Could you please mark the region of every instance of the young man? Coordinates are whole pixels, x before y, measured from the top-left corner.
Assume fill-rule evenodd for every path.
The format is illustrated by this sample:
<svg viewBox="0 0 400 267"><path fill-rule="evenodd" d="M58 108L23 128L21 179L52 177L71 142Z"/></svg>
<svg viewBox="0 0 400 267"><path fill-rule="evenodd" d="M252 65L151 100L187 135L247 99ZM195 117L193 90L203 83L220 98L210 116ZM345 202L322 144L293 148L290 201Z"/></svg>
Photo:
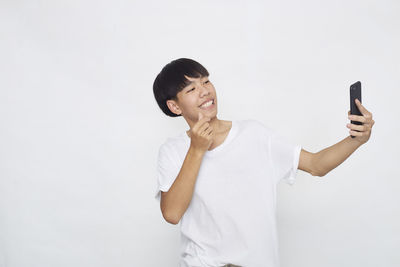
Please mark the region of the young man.
<svg viewBox="0 0 400 267"><path fill-rule="evenodd" d="M276 185L283 179L293 185L298 168L320 178L340 164L361 145L368 141L374 121L371 114L359 102L355 102L364 116L349 116L350 120L363 122L363 125L347 124L351 134L356 138L347 137L338 143L317 153L308 152L299 145L293 145L270 128L255 120L240 120L226 121L217 118L217 97L215 88L210 80L208 71L196 61L184 57L168 63L157 76L153 85L154 96L161 110L167 115L173 117L183 116L191 129L166 140L159 148L157 171L158 179L156 198L160 203L162 214L166 221L172 224L180 223L181 237L181 267L210 266L279 267L279 261L276 217Z"/></svg>

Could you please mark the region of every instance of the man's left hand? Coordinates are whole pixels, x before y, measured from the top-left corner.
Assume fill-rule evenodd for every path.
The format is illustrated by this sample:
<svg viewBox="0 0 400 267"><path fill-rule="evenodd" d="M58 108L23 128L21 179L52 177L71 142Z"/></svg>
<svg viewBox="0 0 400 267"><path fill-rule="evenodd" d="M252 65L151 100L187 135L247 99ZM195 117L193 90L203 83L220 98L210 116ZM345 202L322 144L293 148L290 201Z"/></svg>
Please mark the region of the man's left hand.
<svg viewBox="0 0 400 267"><path fill-rule="evenodd" d="M349 117L348 115L349 120L354 121L362 122L364 124L362 125L357 125L351 123L347 124L347 128L351 129L349 130L350 135L355 136L355 138L354 139L358 141L362 144L366 143L369 140L371 133L372 128L375 122L372 117L372 113L367 110L361 103L357 98L355 102L362 115L362 116L355 115L351 115L349 110L348 113Z"/></svg>

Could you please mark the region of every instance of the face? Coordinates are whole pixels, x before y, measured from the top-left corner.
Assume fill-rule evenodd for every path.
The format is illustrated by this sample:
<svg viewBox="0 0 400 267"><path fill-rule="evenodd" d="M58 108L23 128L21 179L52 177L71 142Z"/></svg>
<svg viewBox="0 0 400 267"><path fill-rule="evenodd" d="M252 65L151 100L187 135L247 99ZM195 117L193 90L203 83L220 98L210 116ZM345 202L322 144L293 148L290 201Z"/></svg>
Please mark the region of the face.
<svg viewBox="0 0 400 267"><path fill-rule="evenodd" d="M199 112L201 112L204 116L212 118L216 117L217 111L217 98L215 89L213 85L207 76L199 78L193 78L186 76L185 77L192 83L187 86L181 91L177 95L178 101L170 100L167 101L167 104L171 111L176 114L180 114L187 120L190 125L198 121ZM202 104L210 99L213 100L211 105L202 106Z"/></svg>

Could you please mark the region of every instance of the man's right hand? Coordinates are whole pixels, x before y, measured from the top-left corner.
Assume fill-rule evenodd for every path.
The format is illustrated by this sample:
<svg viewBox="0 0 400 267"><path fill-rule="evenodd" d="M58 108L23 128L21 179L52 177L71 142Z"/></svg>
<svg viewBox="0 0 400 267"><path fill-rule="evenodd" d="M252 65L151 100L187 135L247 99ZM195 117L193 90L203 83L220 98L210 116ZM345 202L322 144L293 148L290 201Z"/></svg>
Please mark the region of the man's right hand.
<svg viewBox="0 0 400 267"><path fill-rule="evenodd" d="M200 112L199 111L199 115L198 120L190 130L191 145L193 148L202 152L206 152L209 148L213 142L213 130L211 126L208 122L210 121L210 118L206 117Z"/></svg>

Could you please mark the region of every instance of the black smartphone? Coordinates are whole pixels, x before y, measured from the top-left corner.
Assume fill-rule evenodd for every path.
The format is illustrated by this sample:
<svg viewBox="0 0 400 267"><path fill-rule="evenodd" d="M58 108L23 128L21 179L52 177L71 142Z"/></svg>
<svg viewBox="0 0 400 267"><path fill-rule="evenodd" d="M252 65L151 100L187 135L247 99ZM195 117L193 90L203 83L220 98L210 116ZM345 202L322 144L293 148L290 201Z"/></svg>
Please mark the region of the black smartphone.
<svg viewBox="0 0 400 267"><path fill-rule="evenodd" d="M362 82L358 81L357 82L351 85L350 88L350 114L353 115L357 115L362 116L362 114L358 108L355 102L355 99L358 99L362 104L361 93L361 83ZM352 124L360 125L364 125L363 124L362 122L355 121L351 121ZM353 138L355 138L355 136L350 136Z"/></svg>

